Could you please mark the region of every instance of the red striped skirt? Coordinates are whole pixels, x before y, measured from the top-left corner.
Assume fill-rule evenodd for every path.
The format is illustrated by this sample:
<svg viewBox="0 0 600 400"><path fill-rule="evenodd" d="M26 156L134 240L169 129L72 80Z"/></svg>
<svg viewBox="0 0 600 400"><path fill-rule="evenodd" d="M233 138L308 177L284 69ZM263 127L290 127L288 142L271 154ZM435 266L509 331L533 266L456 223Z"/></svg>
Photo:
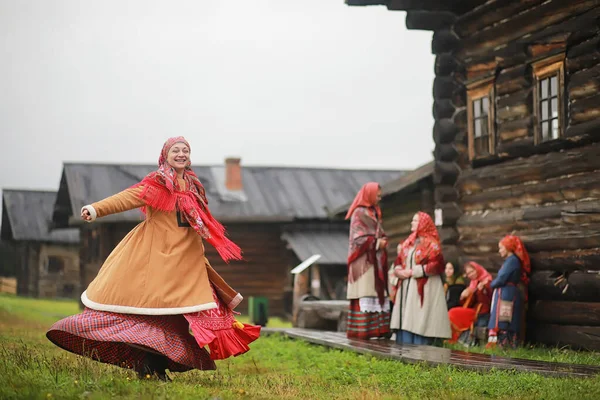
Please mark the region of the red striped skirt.
<svg viewBox="0 0 600 400"><path fill-rule="evenodd" d="M359 299L352 299L350 302L350 306L347 323L347 337L350 338L365 339L390 336L390 312L363 312L360 308Z"/></svg>
<svg viewBox="0 0 600 400"><path fill-rule="evenodd" d="M193 369L212 370L216 368L214 361L242 354L249 350L248 345L260 336L260 326L246 325L234 325L235 319L232 312L213 292L218 308L191 314L158 316L146 315L122 314L92 310L87 308L82 313L57 321L46 334L47 338L58 346L73 353L91 358L98 361L132 369L141 364L147 352L160 353L168 358L168 370L175 372L181 372Z"/></svg>

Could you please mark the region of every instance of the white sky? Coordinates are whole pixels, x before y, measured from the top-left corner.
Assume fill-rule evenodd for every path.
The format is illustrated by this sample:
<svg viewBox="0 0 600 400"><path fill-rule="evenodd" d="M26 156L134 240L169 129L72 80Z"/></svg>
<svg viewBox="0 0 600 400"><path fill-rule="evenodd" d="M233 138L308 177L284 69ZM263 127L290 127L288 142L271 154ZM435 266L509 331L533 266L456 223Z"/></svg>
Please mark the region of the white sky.
<svg viewBox="0 0 600 400"><path fill-rule="evenodd" d="M431 32L406 31L404 12L392 12L383 7L347 7L342 0L286 0L172 1L0 0L0 143L4 153L0 160L0 187L57 189L63 161L134 163L155 163L165 138L184 134L192 145L192 159L195 164L221 164L226 156L242 156L242 164L411 169L429 161L433 150L431 105L434 57L430 54Z"/></svg>

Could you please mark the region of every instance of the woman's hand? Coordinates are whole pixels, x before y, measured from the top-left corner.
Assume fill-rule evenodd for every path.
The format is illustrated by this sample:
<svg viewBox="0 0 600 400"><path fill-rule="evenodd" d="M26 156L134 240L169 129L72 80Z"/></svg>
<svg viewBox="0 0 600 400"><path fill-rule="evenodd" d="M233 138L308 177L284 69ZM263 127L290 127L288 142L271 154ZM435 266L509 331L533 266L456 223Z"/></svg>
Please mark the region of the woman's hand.
<svg viewBox="0 0 600 400"><path fill-rule="evenodd" d="M400 279L402 280L410 278L412 276L412 272L411 270L407 270L400 267L396 267L394 270L394 275Z"/></svg>
<svg viewBox="0 0 600 400"><path fill-rule="evenodd" d="M470 293L470 292L469 288L465 288L467 289L464 289L460 296L460 299L461 301L464 300L469 297Z"/></svg>
<svg viewBox="0 0 600 400"><path fill-rule="evenodd" d="M482 281L478 283L477 288L479 291L483 291L485 289L486 283L485 281Z"/></svg>
<svg viewBox="0 0 600 400"><path fill-rule="evenodd" d="M91 222L92 220L92 218L88 210L87 209L83 209L81 213L81 219L87 222Z"/></svg>
<svg viewBox="0 0 600 400"><path fill-rule="evenodd" d="M388 242L386 238L382 238L380 239L379 240L379 246L377 250L384 249L386 249L388 245Z"/></svg>

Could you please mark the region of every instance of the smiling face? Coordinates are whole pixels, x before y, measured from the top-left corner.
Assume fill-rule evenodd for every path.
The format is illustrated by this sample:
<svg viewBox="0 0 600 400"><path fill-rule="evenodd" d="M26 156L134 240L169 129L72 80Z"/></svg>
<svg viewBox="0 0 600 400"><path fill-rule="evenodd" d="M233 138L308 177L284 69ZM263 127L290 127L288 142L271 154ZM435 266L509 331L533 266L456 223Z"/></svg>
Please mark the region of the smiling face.
<svg viewBox="0 0 600 400"><path fill-rule="evenodd" d="M417 214L415 214L412 220L411 225L411 232L415 232L418 228L419 222L419 215Z"/></svg>
<svg viewBox="0 0 600 400"><path fill-rule="evenodd" d="M449 263L446 264L445 269L445 273L446 277L450 278L453 277L454 273L454 268L453 264L449 262Z"/></svg>
<svg viewBox="0 0 600 400"><path fill-rule="evenodd" d="M467 265L465 268L465 272L469 280L476 280L477 278L477 273L476 269L472 266L471 265Z"/></svg>
<svg viewBox="0 0 600 400"><path fill-rule="evenodd" d="M183 171L190 161L190 151L187 145L183 143L178 142L173 145L169 150L167 156L167 160L168 164L174 168L178 172Z"/></svg>

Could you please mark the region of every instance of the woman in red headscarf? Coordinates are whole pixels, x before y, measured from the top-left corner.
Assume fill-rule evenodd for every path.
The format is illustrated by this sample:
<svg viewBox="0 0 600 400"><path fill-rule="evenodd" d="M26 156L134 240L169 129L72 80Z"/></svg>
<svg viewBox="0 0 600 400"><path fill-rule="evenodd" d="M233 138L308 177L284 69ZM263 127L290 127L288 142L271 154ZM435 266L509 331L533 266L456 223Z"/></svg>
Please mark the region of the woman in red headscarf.
<svg viewBox="0 0 600 400"><path fill-rule="evenodd" d="M465 302L464 306L450 309L448 312L452 330L452 338L451 342L459 341L466 345L472 345L478 340L485 341L485 331L489 321L492 293L491 284L492 276L484 267L477 263L473 262L469 262L464 267L465 274L470 281L469 287L464 290L460 297L462 302ZM470 332L472 327L483 332Z"/></svg>
<svg viewBox="0 0 600 400"><path fill-rule="evenodd" d="M83 313L58 321L47 333L47 338L60 347L77 354L91 357L98 361L136 370L140 376L154 375L163 380L168 380L166 369L177 373L193 369L210 370L215 368L214 361L241 354L249 350L248 344L258 338L261 328L236 322L232 311L242 300L242 296L230 287L211 266L205 255L204 240L213 245L224 260L241 259L241 249L227 238L224 227L211 215L203 186L191 168L189 143L181 136L166 140L159 158L158 170L149 174L138 184L120 193L82 208L80 217L89 223L99 218L141 207L146 215L145 220L135 227L116 247L105 261L98 274L81 296L85 309Z"/></svg>
<svg viewBox="0 0 600 400"><path fill-rule="evenodd" d="M389 315L390 307L387 295L387 275L386 271L387 259L387 240L382 227L381 211L378 204L381 198L381 190L379 184L375 182L371 182L364 185L358 193L347 213L346 219L350 219L349 252L348 257L348 276L347 297L350 301L347 329L347 337L352 338L368 339L373 338L384 338L389 336Z"/></svg>
<svg viewBox="0 0 600 400"><path fill-rule="evenodd" d="M396 282L392 282L393 289L390 297L394 300L391 323L391 328L397 330L396 341L401 344L421 344L430 345L437 339L447 339L451 337L451 332L442 278L445 266L438 232L430 216L420 211L414 217L411 224L412 233L402 244L399 249L393 272Z"/></svg>
<svg viewBox="0 0 600 400"><path fill-rule="evenodd" d="M524 338L520 337L524 322L524 316L531 265L529 256L520 238L516 236L507 236L499 242L499 253L505 260L496 277L491 283L491 287L494 291L492 301L490 320L488 325L489 333L488 346L512 347L516 348Z"/></svg>

